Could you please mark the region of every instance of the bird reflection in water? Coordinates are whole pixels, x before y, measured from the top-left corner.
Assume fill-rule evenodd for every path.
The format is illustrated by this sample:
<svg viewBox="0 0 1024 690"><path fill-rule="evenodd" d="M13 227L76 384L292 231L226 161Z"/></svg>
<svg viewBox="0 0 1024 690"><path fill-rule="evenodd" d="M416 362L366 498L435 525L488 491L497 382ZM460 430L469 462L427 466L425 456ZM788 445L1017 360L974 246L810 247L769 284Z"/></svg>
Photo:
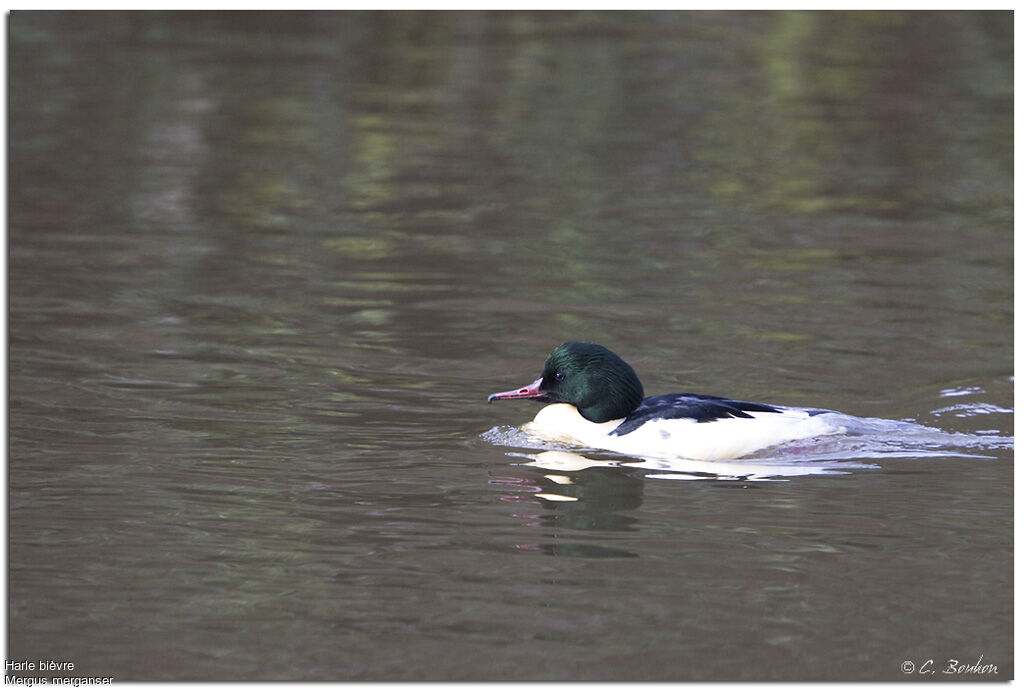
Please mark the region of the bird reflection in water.
<svg viewBox="0 0 1024 690"><path fill-rule="evenodd" d="M529 476L505 476L492 478L491 483L507 486L511 492L502 495L501 500L517 503L523 509L515 514L524 526L544 529L601 532L635 531L638 518L626 514L642 505L645 482L652 479L725 481L739 483L785 480L792 477L819 474L845 474L850 467L831 463L798 462L766 458L732 462L625 458L618 460L595 459L569 451L549 450L533 454L514 454L529 460L518 466L532 471ZM525 543L516 545L517 549L540 551L553 555L591 557L628 557L637 555L622 549L589 543L568 543L559 540L546 543ZM554 541L564 534L554 531L550 536Z"/></svg>
<svg viewBox="0 0 1024 690"><path fill-rule="evenodd" d="M630 468L619 467L615 462L595 461L573 453L558 451L550 451L531 457L532 461L519 465L530 470L529 476L505 476L492 478L491 483L504 485L512 491L502 495L501 500L517 503L522 509L514 514L524 526L552 531L548 536L553 541L516 543L518 550L538 551L550 555L595 558L636 557L636 553L603 544L562 541L566 530L601 532L619 532L635 529L636 518L626 514L642 505L644 481L642 473ZM543 456L547 456L547 462L536 462Z"/></svg>

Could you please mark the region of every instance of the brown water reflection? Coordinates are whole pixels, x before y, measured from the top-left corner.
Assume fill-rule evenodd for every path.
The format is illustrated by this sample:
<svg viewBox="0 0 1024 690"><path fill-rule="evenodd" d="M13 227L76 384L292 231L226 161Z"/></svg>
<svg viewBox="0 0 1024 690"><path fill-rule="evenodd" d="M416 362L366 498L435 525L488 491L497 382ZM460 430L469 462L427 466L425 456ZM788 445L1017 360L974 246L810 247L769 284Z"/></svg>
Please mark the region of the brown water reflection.
<svg viewBox="0 0 1024 690"><path fill-rule="evenodd" d="M254 679L899 679L901 661L984 656L1012 678L1012 449L993 447L981 458L857 459L874 468L774 482L654 480L630 467L544 470L479 435L528 420L533 406L486 407L485 396L533 375L552 346L568 339L600 341L629 359L651 393L689 390L920 422L954 432L1012 435L1012 34L1010 13L12 13L9 22L9 658L71 660L82 673L125 680Z"/></svg>

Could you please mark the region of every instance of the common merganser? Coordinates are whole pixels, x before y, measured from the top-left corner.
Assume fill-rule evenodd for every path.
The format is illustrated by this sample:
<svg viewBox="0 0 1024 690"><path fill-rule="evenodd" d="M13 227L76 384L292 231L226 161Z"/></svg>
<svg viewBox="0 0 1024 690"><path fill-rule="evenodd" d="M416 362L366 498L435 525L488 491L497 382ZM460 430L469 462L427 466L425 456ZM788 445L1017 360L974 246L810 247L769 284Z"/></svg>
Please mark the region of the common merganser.
<svg viewBox="0 0 1024 690"><path fill-rule="evenodd" d="M531 399L548 404L540 410L533 421L522 427L524 431L542 438L642 457L668 457L708 460L736 459L778 444L846 432L845 422L854 418L828 410L806 409L734 400L710 395L674 394L644 397L642 384L630 365L605 347L595 344L569 341L555 348L546 360L541 376L527 386L490 395L487 400Z"/></svg>

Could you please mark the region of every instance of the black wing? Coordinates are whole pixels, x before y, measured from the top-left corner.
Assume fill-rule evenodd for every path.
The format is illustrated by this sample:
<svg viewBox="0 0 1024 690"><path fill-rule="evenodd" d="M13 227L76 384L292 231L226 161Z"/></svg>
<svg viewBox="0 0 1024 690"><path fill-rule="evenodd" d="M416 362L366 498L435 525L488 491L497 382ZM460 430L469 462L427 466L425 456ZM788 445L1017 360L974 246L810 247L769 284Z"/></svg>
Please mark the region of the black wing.
<svg viewBox="0 0 1024 690"><path fill-rule="evenodd" d="M698 422L706 422L730 417L745 418L753 418L748 412L781 412L780 408L771 405L733 400L715 396L692 394L671 394L645 398L636 409L627 416L621 424L612 431L610 435L623 435L632 432L648 421L656 419L692 419Z"/></svg>

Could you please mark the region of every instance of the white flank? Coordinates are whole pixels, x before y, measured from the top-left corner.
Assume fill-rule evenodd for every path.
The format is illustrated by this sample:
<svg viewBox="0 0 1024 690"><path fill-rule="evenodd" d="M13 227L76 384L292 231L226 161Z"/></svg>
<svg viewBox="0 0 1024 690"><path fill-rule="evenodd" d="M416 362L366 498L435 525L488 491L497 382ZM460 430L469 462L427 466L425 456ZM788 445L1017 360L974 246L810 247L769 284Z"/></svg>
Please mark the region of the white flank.
<svg viewBox="0 0 1024 690"><path fill-rule="evenodd" d="M782 443L847 432L841 422L847 416L835 413L808 414L805 410L780 407L780 412L752 412L750 418L728 418L706 422L684 419L653 420L622 436L609 435L623 420L594 423L583 418L574 406L562 402L543 407L532 421L523 426L523 431L548 440L564 442L636 456L655 458L684 458L696 460L724 460L740 458L762 449Z"/></svg>

